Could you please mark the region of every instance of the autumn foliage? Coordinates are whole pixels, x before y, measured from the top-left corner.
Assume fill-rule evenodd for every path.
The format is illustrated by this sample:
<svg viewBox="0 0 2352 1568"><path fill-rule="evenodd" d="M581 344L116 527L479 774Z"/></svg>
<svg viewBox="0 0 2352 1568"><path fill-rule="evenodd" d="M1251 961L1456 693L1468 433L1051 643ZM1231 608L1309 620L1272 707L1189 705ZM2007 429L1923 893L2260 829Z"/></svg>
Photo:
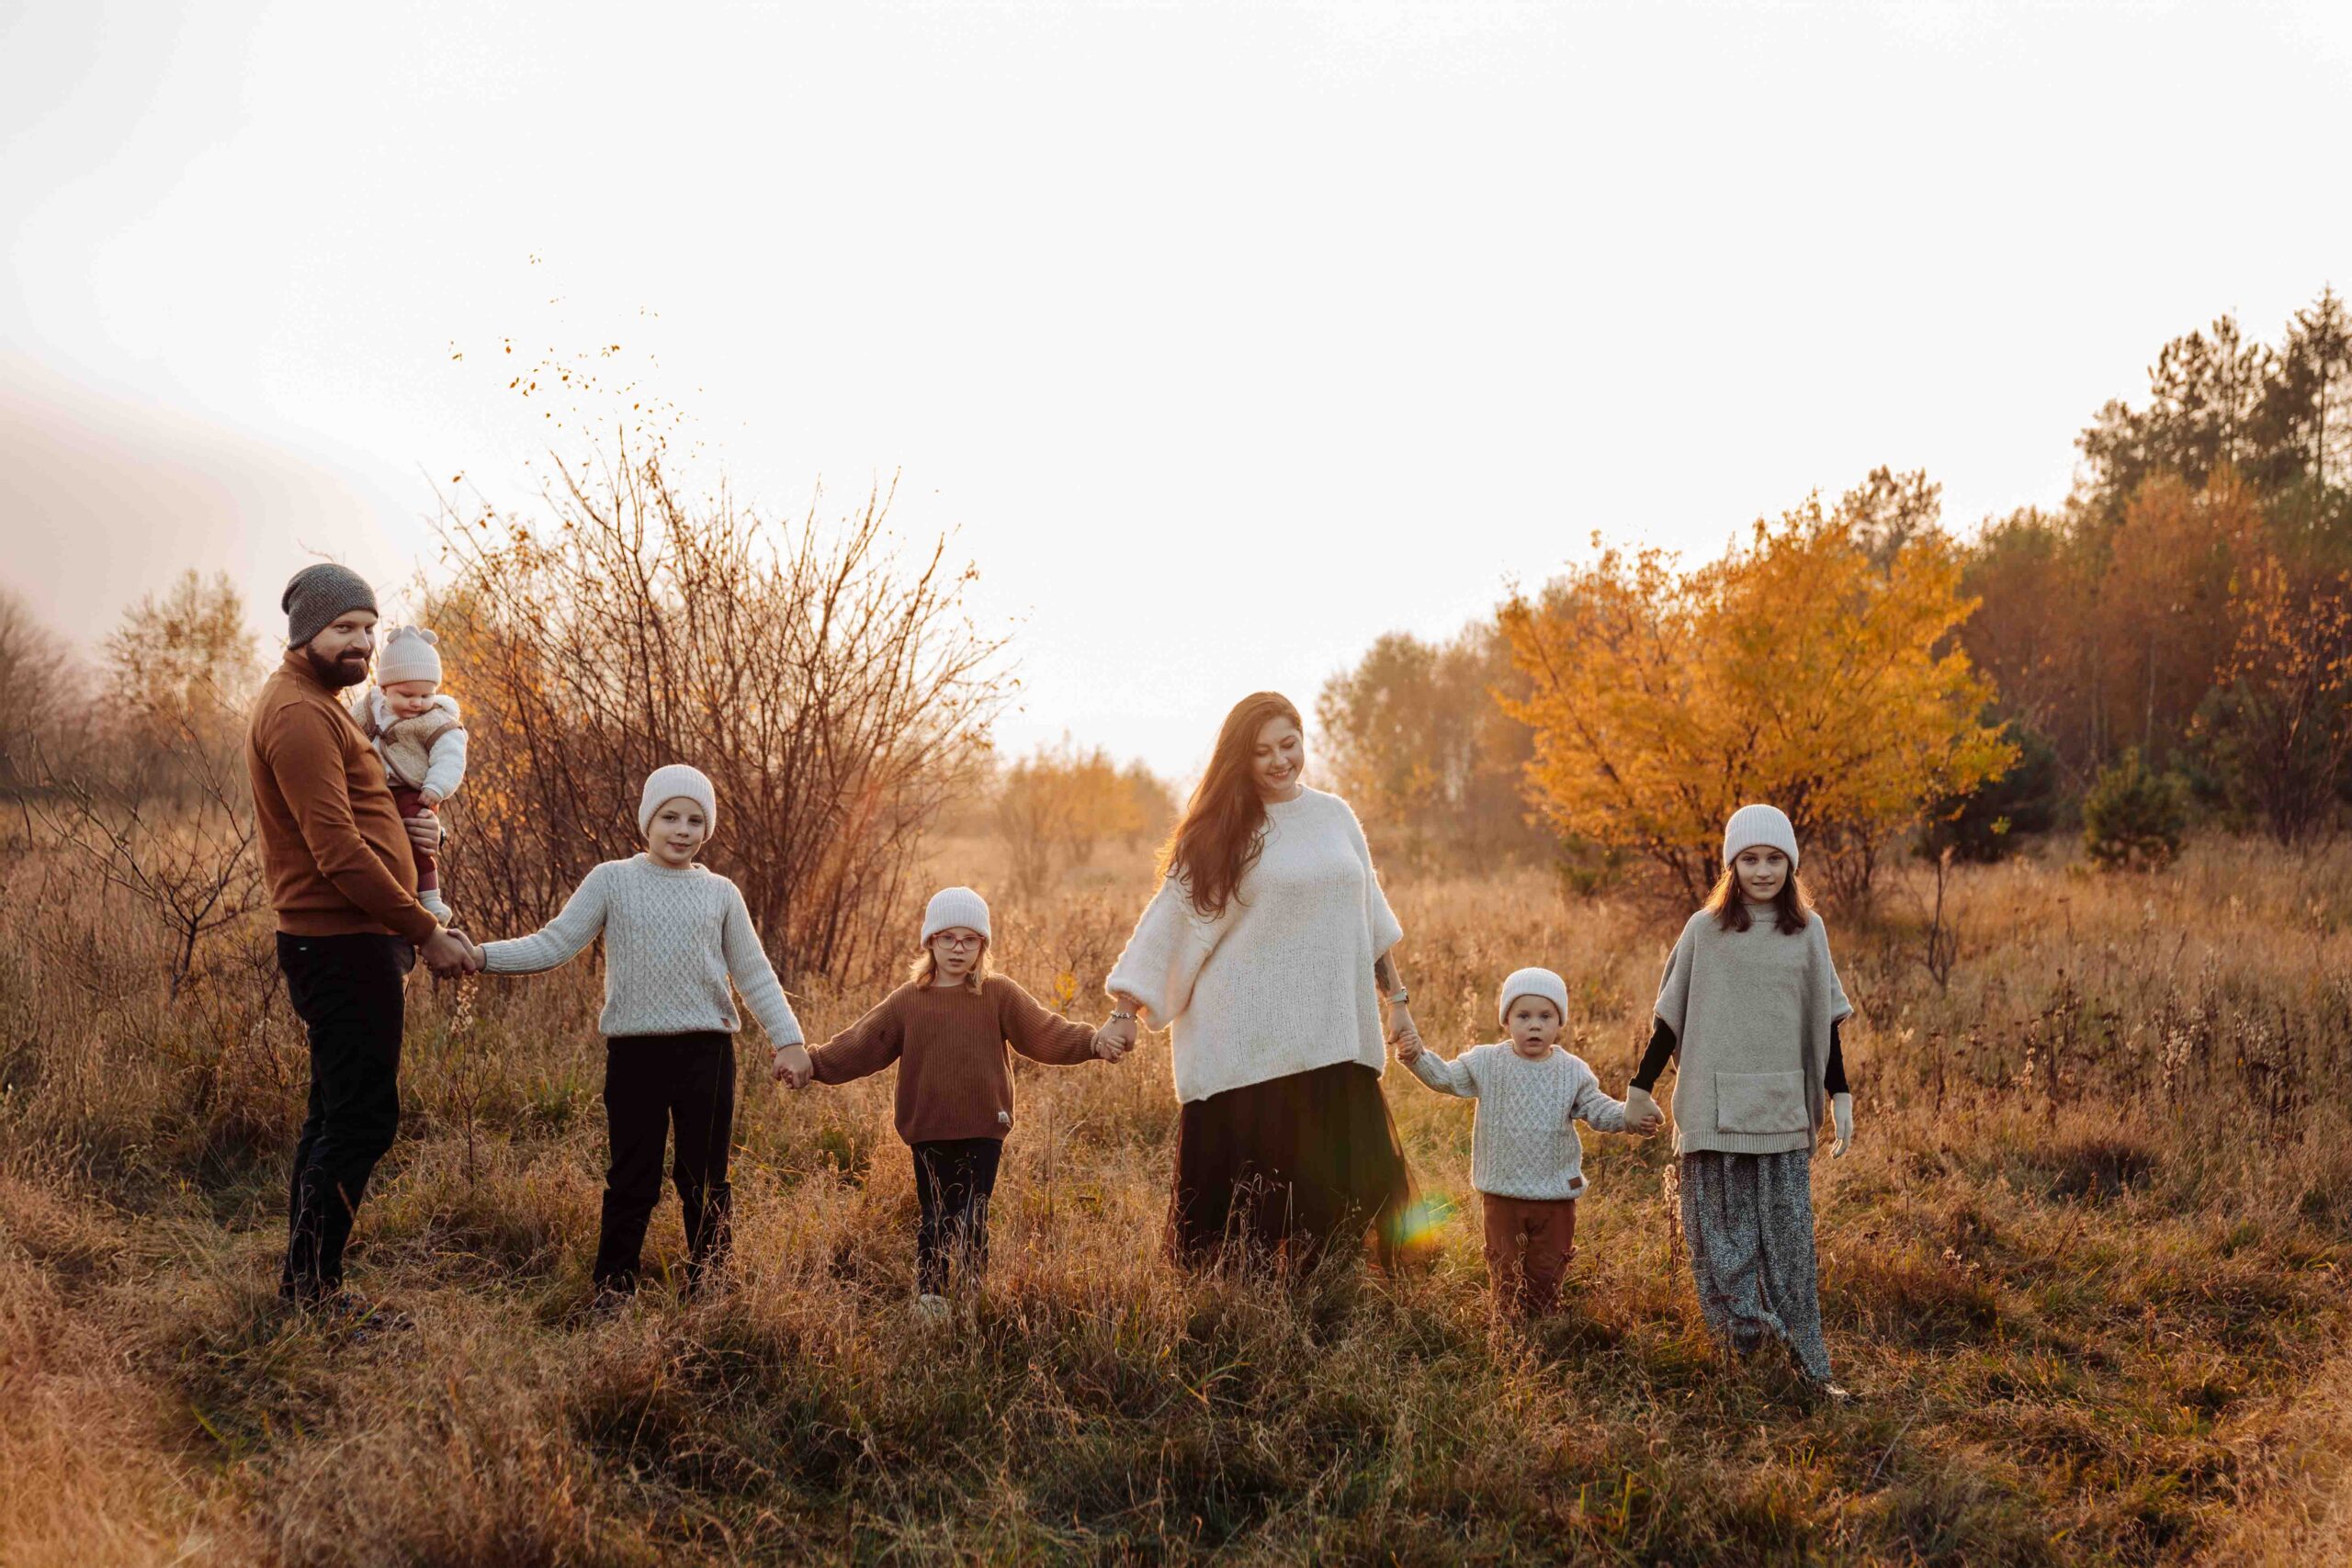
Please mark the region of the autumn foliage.
<svg viewBox="0 0 2352 1568"><path fill-rule="evenodd" d="M1686 570L1659 550L1603 549L1596 560L1503 607L1502 624L1532 694L1508 705L1533 732L1531 793L1559 831L1630 851L1661 868L1695 898L1712 877L1724 819L1743 801L1770 800L1787 809L1826 880L1850 892L1866 889L1880 854L1933 797L1965 794L2011 762L2017 749L1978 716L1992 693L1950 637L1974 606L1960 592L1960 562L1951 542L1930 529L1904 539L1882 563L1850 509L1825 510L1816 500L1754 529L1749 541L1717 561Z"/></svg>
<svg viewBox="0 0 2352 1568"><path fill-rule="evenodd" d="M1132 845L1164 834L1173 818L1176 805L1168 786L1139 761L1118 766L1103 749L1080 750L1066 738L1058 746L1044 746L1005 767L998 780L994 804L994 826L1008 853L1010 878L1015 890L1031 897L1042 893L1057 873L1088 866L1101 846L1115 840Z"/></svg>

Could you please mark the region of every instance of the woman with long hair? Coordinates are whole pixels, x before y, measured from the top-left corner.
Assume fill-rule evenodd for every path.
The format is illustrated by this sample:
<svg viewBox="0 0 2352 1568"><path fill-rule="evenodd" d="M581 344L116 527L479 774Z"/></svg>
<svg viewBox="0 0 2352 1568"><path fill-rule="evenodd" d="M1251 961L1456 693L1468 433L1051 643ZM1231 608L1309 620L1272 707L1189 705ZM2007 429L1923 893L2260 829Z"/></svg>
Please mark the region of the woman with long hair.
<svg viewBox="0 0 2352 1568"><path fill-rule="evenodd" d="M1118 1006L1110 1027L1133 1032L1138 1018L1172 1029L1174 1083L1182 1106L1168 1239L1171 1256L1191 1266L1215 1261L1230 1247L1304 1264L1329 1250L1352 1250L1374 1228L1385 1252L1397 1241L1409 1200L1409 1176L1380 1086L1388 1039L1417 1036L1391 951L1403 933L1379 886L1361 825L1342 799L1303 785L1306 749L1298 710L1278 693L1256 693L1238 703L1223 722L1210 762L1161 856L1162 883L1106 982Z"/></svg>

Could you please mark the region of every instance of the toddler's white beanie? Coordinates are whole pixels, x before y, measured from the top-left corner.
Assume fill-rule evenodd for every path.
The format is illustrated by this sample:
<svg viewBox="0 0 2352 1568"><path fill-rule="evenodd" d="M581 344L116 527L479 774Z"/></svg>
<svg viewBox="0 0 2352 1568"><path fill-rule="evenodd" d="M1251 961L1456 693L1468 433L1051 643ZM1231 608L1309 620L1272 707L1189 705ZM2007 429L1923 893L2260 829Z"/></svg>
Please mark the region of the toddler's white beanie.
<svg viewBox="0 0 2352 1568"><path fill-rule="evenodd" d="M937 891L928 902L920 940L926 944L940 931L961 927L976 931L984 939L990 939L989 910L985 900L976 890L964 886L952 886Z"/></svg>
<svg viewBox="0 0 2352 1568"><path fill-rule="evenodd" d="M1498 1021L1507 1022L1511 1003L1521 997L1533 996L1553 1001L1565 1025L1568 1018L1567 992L1563 977L1547 968L1531 967L1518 970L1510 975L1502 985L1498 1003Z"/></svg>
<svg viewBox="0 0 2352 1568"><path fill-rule="evenodd" d="M653 815L665 801L677 798L688 799L702 807L706 817L706 839L715 836L717 819L715 788L707 775L688 764L672 763L653 770L646 778L638 815L641 834L649 833Z"/></svg>
<svg viewBox="0 0 2352 1568"><path fill-rule="evenodd" d="M1778 808L1767 804L1748 804L1738 808L1728 820L1724 836L1723 863L1728 866L1741 851L1749 847L1768 847L1781 850L1788 858L1792 870L1798 866L1799 853L1794 829L1788 817Z"/></svg>
<svg viewBox="0 0 2352 1568"><path fill-rule="evenodd" d="M388 634L377 660L376 679L379 686L410 681L428 681L437 684L442 679L442 664L437 650L437 634L420 626L406 626L392 628Z"/></svg>

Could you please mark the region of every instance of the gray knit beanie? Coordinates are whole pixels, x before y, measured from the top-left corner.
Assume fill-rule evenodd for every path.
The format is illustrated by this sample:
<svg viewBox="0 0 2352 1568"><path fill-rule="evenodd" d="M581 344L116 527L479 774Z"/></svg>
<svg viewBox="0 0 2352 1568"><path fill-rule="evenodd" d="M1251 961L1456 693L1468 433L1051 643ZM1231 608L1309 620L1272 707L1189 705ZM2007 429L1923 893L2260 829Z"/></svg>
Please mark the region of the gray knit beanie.
<svg viewBox="0 0 2352 1568"><path fill-rule="evenodd" d="M715 787L707 776L689 764L673 763L651 770L643 785L638 817L641 833L650 833L650 823L661 806L671 799L684 798L702 807L706 819L706 841L716 835L716 805Z"/></svg>
<svg viewBox="0 0 2352 1568"><path fill-rule="evenodd" d="M959 927L975 931L984 941L990 937L989 909L984 898L967 886L941 889L928 901L920 941L926 945L940 931Z"/></svg>
<svg viewBox="0 0 2352 1568"><path fill-rule="evenodd" d="M361 608L374 614L378 606L369 583L347 568L333 562L322 562L303 569L290 579L281 598L281 607L288 616L288 641L289 648L304 646L342 615Z"/></svg>
<svg viewBox="0 0 2352 1568"><path fill-rule="evenodd" d="M1568 998L1565 982L1558 974L1546 968L1532 967L1519 970L1508 976L1499 989L1498 1021L1508 1023L1510 1004L1522 996L1532 996L1552 1001L1564 1023L1568 1019Z"/></svg>
<svg viewBox="0 0 2352 1568"><path fill-rule="evenodd" d="M1725 826L1722 862L1728 867L1744 848L1763 847L1778 849L1786 855L1793 871L1799 863L1798 842L1790 818L1776 807L1759 803L1743 806L1735 812Z"/></svg>

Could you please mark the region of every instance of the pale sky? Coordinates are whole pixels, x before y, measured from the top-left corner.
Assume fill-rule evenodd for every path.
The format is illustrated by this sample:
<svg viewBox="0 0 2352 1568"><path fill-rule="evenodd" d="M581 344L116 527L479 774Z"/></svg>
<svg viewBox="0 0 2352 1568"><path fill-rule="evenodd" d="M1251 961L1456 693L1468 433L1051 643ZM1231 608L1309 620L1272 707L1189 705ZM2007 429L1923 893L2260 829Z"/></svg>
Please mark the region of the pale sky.
<svg viewBox="0 0 2352 1568"><path fill-rule="evenodd" d="M391 586L430 561L431 483L460 471L501 502L525 498L524 459L555 434L506 389L502 337L526 355L622 344L616 367L686 408L739 495L768 512L840 511L897 471L899 528L978 561L981 624L1011 629L1024 692L1000 734L1015 750L1065 731L1178 774L1196 767L1230 702L1269 685L1302 704L1385 628L1439 635L1581 553L1591 531L1711 555L1750 517L1851 485L1876 463L1929 470L1955 524L2065 495L2075 433L2106 398L2139 395L2158 345L2226 310L2267 340L2325 283L2352 287L2352 203L2344 200L2352 5L1646 4L500 6L0 3L0 203L9 235L0 329L0 573L71 635L95 641L130 600L190 566L226 569L260 611L311 550L339 556Z"/></svg>

